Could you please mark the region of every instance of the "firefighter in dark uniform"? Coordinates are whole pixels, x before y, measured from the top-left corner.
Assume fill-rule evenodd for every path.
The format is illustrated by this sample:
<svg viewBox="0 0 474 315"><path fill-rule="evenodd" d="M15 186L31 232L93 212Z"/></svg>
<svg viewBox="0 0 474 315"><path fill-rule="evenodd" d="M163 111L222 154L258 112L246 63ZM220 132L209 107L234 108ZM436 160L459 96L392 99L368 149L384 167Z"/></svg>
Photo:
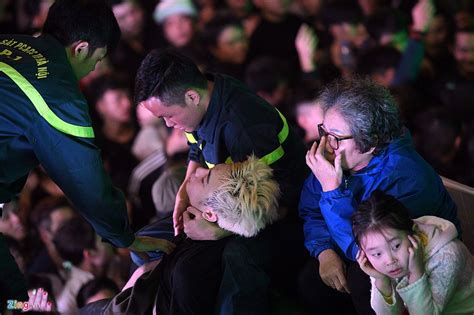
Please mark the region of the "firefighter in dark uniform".
<svg viewBox="0 0 474 315"><path fill-rule="evenodd" d="M219 163L238 162L244 160L253 153L272 167L281 190L280 205L283 219L267 229L256 238L248 239L237 237L227 245L224 254L224 273L218 300L218 311L223 314L267 312L269 274L287 269L286 276L292 274L296 280L296 273L292 273L302 261L302 240L302 227L297 216L297 206L302 185L309 171L305 165L305 147L302 141L289 127L284 116L276 109L252 92L239 81L229 76L218 74L203 75L191 60L173 51L153 51L145 58L138 72L136 83L136 101L140 106L144 106L157 116L163 118L168 126L185 130L190 145L189 162L185 181L200 165L210 168ZM178 193L173 217L176 234L183 230L192 239L203 240L218 239L231 234L203 220L196 209L189 207L184 182ZM202 284L194 283L190 279L187 289L203 291Z"/></svg>
<svg viewBox="0 0 474 315"><path fill-rule="evenodd" d="M104 170L99 151L94 142L94 134L88 112L88 106L78 87L78 81L94 69L96 64L115 46L120 36L120 30L111 9L103 1L91 0L58 0L52 5L44 26L43 34L37 38L18 35L0 35L0 205L8 202L18 195L24 184L30 171L40 163L48 173L80 212L103 238L118 247L126 247L139 251L158 249L168 250L174 246L166 241L149 238L135 237L129 226L125 201L122 193L114 187ZM0 300L13 299L27 302L26 284L0 233Z"/></svg>

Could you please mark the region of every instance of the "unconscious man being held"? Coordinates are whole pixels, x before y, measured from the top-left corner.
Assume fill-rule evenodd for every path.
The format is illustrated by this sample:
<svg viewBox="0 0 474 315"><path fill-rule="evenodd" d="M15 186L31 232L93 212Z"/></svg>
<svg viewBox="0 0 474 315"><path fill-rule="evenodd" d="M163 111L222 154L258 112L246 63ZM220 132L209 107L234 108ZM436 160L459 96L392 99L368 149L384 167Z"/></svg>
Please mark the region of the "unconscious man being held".
<svg viewBox="0 0 474 315"><path fill-rule="evenodd" d="M251 237L256 235L269 224L279 219L278 206L279 187L273 178L271 168L256 158L250 156L246 161L232 164L219 164L211 169L199 168L187 182L186 188L191 207L185 212L184 225L196 216L203 216L208 222L212 222L236 235L215 241L194 241L182 234L173 239L177 246L171 254L142 266L136 270L123 290L111 300L104 300L88 305L81 310L79 314L155 314L212 314L215 306L215 298L219 289L222 272L222 251L227 241L233 237ZM151 233L173 229L171 217L164 221L157 222L146 228ZM202 295L197 291L183 297L183 293L176 295L188 283L196 281L202 284ZM199 266L200 272L196 274L194 266ZM185 298L187 303L181 303L180 298Z"/></svg>

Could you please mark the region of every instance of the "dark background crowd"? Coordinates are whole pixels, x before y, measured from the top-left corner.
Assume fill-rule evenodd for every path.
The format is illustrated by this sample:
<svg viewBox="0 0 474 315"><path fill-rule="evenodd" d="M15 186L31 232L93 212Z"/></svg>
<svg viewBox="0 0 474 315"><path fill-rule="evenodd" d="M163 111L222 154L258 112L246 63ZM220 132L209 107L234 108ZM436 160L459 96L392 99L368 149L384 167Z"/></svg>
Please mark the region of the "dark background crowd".
<svg viewBox="0 0 474 315"><path fill-rule="evenodd" d="M148 1L116 0L110 2L123 34L119 46L94 71L80 82L82 90L88 99L98 145L101 149L105 166L115 183L127 196L132 227L136 230L172 211L177 190L185 174L187 143L182 131L166 127L162 120L154 116L144 108L135 106L133 96L135 74L144 57L151 49L171 47L192 58L203 71L224 73L240 79L259 95L282 112L308 145L319 138L317 125L322 122L322 112L317 101L318 94L325 85L338 77L367 76L390 89L397 100L405 125L411 132L418 151L440 175L472 187L474 180L474 1L450 0L429 1L369 0L177 0ZM131 264L128 251L115 249L97 239L89 225L78 219L60 189L38 168L30 177L18 201L5 207L0 224L0 232L8 237L10 248L18 264L26 274L31 288L44 288L54 297L58 310L66 314L89 302L116 293L127 281ZM52 0L0 0L0 33L39 34Z"/></svg>

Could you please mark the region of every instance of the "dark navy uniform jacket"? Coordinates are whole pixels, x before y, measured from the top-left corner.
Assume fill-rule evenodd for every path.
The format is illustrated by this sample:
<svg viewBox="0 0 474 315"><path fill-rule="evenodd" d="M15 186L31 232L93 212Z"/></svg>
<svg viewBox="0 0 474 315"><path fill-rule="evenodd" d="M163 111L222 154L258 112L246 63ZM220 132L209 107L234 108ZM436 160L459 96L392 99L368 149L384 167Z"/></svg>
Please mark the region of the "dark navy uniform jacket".
<svg viewBox="0 0 474 315"><path fill-rule="evenodd" d="M229 76L218 74L209 74L207 79L215 82L207 112L196 132L186 134L191 146L189 159L212 168L215 164L244 161L249 155L254 154L273 168L275 178L279 182L282 194L281 205L296 209L301 189L309 170L306 166L305 159L306 148L301 140L288 125L284 116L272 106L251 91L239 81Z"/></svg>
<svg viewBox="0 0 474 315"><path fill-rule="evenodd" d="M78 87L78 82L68 61L64 47L53 37L46 35L36 38L28 36L8 35L0 35L0 203L7 202L20 192L29 173L36 165L41 164L49 175L58 185L74 205L102 237L119 247L127 247L133 242L134 236L129 226L125 201L122 193L112 186L109 176L105 173L99 151L95 143L87 104Z"/></svg>

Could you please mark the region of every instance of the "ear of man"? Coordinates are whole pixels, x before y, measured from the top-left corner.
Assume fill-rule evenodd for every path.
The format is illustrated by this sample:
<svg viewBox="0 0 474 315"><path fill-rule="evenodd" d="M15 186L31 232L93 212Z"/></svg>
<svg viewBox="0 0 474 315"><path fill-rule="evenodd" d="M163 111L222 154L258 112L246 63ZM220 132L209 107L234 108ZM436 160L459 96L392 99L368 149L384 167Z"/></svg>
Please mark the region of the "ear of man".
<svg viewBox="0 0 474 315"><path fill-rule="evenodd" d="M212 210L208 208L209 209L205 209L202 213L203 218L208 221L216 223L217 221L217 216Z"/></svg>
<svg viewBox="0 0 474 315"><path fill-rule="evenodd" d="M88 42L80 40L75 42L71 45L71 52L74 57L75 58L79 61L84 61L89 55L90 46Z"/></svg>
<svg viewBox="0 0 474 315"><path fill-rule="evenodd" d="M189 107L189 105L198 106L201 100L201 97L198 91L194 89L190 89L186 91L185 96L185 102Z"/></svg>

